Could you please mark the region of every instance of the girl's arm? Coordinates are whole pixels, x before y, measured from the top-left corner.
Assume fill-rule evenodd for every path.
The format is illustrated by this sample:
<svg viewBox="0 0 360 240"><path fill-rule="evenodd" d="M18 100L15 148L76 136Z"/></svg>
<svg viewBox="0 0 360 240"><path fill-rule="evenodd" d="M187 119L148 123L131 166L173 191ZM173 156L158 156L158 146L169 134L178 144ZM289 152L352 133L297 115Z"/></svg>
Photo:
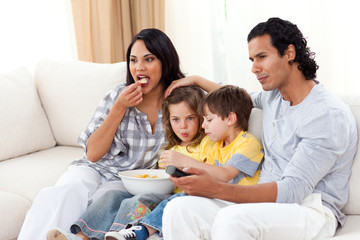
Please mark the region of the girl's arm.
<svg viewBox="0 0 360 240"><path fill-rule="evenodd" d="M116 132L128 108L129 107L138 105L142 100L142 93L140 85L141 83L137 82L128 86L121 92L109 113L104 121L96 131L91 134L89 138L86 146L87 150L86 154L89 161L94 162L98 161L108 152L110 148Z"/></svg>
<svg viewBox="0 0 360 240"><path fill-rule="evenodd" d="M197 160L178 152L169 150L164 150L160 157L159 164L165 168L170 165L175 166L181 169L190 167L195 168L199 168L203 169L218 180L222 182L228 182L239 174L240 172L239 170L231 166L218 166L207 164Z"/></svg>

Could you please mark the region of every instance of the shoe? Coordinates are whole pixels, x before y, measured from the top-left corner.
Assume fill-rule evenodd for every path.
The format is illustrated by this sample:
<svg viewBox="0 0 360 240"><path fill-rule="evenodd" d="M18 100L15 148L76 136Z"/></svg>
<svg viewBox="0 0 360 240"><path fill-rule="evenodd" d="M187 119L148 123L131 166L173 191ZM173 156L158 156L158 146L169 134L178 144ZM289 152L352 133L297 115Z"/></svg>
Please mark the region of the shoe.
<svg viewBox="0 0 360 240"><path fill-rule="evenodd" d="M137 236L136 235L135 230L141 230L141 227L139 226L133 226L130 224L128 224L125 228L119 231L115 231L109 232L105 234L105 240L137 240Z"/></svg>
<svg viewBox="0 0 360 240"><path fill-rule="evenodd" d="M53 228L49 230L46 236L47 238L47 240L81 240L81 238L77 236L76 235L65 231L59 228Z"/></svg>

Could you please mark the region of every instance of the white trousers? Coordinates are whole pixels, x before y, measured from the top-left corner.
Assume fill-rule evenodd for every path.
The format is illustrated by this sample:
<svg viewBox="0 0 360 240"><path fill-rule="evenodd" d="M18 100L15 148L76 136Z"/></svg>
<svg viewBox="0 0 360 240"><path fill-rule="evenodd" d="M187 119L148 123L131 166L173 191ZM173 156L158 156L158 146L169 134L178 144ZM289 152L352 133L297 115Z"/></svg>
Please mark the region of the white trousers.
<svg viewBox="0 0 360 240"><path fill-rule="evenodd" d="M31 208L28 212L19 235L18 240L46 240L46 235L49 229L53 227L58 227L70 231L70 227L85 211L90 203L97 200L104 192L113 189L124 189L122 181L106 182L96 170L86 166L70 166L68 170L60 177L55 186L47 187L41 190L36 197Z"/></svg>
<svg viewBox="0 0 360 240"><path fill-rule="evenodd" d="M169 202L164 210L163 221L163 229L164 239L169 240L199 239L214 240L238 240L257 239L280 240L297 239L301 240L314 239L321 239L334 236L337 226L337 221L331 210L321 204L321 194L311 194L300 204L259 203L243 204L236 204L229 202L216 199L212 199L190 196L177 198Z"/></svg>

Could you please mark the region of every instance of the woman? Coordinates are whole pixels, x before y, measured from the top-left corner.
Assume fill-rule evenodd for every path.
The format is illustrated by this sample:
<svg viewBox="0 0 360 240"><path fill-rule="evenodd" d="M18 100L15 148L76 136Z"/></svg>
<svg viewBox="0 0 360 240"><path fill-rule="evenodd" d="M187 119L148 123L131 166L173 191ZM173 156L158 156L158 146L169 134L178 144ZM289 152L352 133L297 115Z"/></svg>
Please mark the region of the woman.
<svg viewBox="0 0 360 240"><path fill-rule="evenodd" d="M68 170L63 174L55 186L44 189L37 196L32 207L28 213L18 239L45 239L46 234L51 227L56 226L65 229L69 229L71 224L85 211L89 203L95 200L100 196L100 192L122 188L120 178L116 175L120 171L139 168L149 168L154 167L159 156L158 152L165 144L164 132L161 124L162 120L161 106L164 99L165 90L174 80L183 78L184 74L180 71L178 54L171 41L162 31L155 29L144 29L135 36L127 50L127 83L118 85L106 95L96 110L88 126L80 136L79 141L85 149L86 157L72 163Z"/></svg>

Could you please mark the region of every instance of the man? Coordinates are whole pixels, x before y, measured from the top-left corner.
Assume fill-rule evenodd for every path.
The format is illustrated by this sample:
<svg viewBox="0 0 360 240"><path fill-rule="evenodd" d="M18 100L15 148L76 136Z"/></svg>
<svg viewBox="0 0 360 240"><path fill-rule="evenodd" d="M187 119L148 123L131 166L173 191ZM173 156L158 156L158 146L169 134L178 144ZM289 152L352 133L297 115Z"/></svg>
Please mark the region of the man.
<svg viewBox="0 0 360 240"><path fill-rule="evenodd" d="M175 199L169 203L165 209L163 221L164 238L168 240L181 239L303 239L325 238L333 236L338 225L343 225L346 216L340 211L348 200L348 181L354 156L356 151L357 133L355 121L349 108L330 93L315 80L318 67L304 37L295 24L278 18L271 18L266 22L260 23L252 29L248 36L249 59L253 62L252 70L261 84L264 91L251 94L254 106L263 110L263 142L265 154L265 160L258 185L244 186L220 183L200 169L186 169L192 176L170 179L190 196ZM206 80L199 78L193 82L203 87Z"/></svg>

